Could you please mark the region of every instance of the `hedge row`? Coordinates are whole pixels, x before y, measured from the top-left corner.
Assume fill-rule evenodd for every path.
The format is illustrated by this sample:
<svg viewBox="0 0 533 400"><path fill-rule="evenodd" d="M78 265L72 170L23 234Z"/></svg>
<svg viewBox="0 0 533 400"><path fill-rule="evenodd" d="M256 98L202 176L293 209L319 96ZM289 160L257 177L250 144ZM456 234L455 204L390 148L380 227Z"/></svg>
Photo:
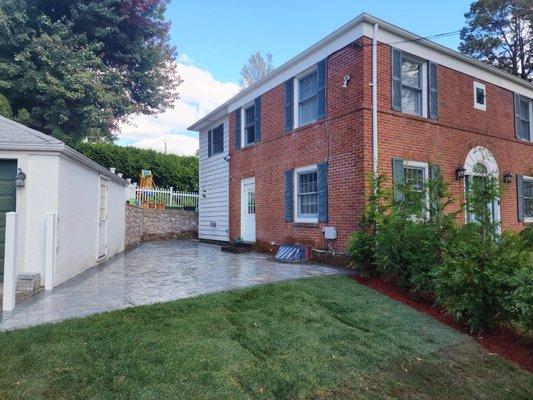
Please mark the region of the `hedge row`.
<svg viewBox="0 0 533 400"><path fill-rule="evenodd" d="M132 178L132 181L138 182L140 173L142 169L148 169L152 171L156 186L161 187L172 187L176 190L181 191L198 191L198 185L199 161L197 156L181 156L169 154L165 154L151 150L140 149L132 147L125 147L112 144L102 143L80 143L75 146L76 150L93 160L107 168L116 166L117 172L122 172L125 178Z"/></svg>

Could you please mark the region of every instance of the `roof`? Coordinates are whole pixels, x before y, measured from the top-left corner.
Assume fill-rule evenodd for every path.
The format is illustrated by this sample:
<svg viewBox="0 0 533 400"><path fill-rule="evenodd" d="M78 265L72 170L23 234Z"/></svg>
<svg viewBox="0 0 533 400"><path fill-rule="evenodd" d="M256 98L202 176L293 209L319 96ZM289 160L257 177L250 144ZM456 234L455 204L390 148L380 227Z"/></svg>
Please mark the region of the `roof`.
<svg viewBox="0 0 533 400"><path fill-rule="evenodd" d="M60 140L30 128L13 120L0 116L0 151L21 151L44 152L56 152L63 155L73 161L97 172L113 180L118 183L125 185L127 181L115 174L111 173L111 171L71 148Z"/></svg>
<svg viewBox="0 0 533 400"><path fill-rule="evenodd" d="M331 55L341 43L345 43L347 36L352 42L363 36L367 36L361 25L365 22L369 24L378 24L380 30L385 30L410 41L415 41L419 45L433 50L443 55L457 60L494 75L503 81L512 83L533 92L533 85L525 80L451 49L431 41L366 13L362 13L354 19L327 36L285 63L260 80L246 88L190 126L189 130L199 130L205 128L207 124L214 122L227 114L231 105L239 100L253 95L257 96L269 90L268 84L316 53L322 53L329 49Z"/></svg>

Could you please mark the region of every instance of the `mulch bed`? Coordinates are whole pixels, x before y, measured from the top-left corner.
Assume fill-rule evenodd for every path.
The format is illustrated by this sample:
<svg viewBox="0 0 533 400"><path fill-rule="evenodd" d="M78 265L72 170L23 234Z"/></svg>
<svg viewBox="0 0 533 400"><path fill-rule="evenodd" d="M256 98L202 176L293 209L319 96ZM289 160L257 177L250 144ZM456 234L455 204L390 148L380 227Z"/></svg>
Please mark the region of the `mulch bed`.
<svg viewBox="0 0 533 400"><path fill-rule="evenodd" d="M431 303L429 300L425 301L415 300L408 291L399 288L391 283L388 283L376 277L363 277L355 275L354 279L360 283L388 296L388 297L406 304L420 312L428 315L449 326L450 326L463 333L470 334L473 338L490 352L499 354L533 373L533 344L529 343L522 337L510 329L505 327L501 327L481 335L471 335L467 328L457 322L449 315L445 311Z"/></svg>

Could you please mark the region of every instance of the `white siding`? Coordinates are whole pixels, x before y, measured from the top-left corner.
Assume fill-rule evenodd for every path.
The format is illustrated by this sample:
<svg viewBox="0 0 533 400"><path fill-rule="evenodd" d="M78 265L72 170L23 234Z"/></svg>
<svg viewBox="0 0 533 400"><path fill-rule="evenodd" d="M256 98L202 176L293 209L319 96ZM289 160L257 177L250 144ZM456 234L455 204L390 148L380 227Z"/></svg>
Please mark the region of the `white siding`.
<svg viewBox="0 0 533 400"><path fill-rule="evenodd" d="M229 241L229 164L224 158L228 155L229 145L229 137L228 133L229 125L228 117L212 125L205 129L200 131L199 138L200 159L199 184L200 188L199 195L199 238L202 239L225 241ZM224 125L224 152L208 158L208 130L217 126L222 122ZM216 227L211 226L212 221L216 222Z"/></svg>

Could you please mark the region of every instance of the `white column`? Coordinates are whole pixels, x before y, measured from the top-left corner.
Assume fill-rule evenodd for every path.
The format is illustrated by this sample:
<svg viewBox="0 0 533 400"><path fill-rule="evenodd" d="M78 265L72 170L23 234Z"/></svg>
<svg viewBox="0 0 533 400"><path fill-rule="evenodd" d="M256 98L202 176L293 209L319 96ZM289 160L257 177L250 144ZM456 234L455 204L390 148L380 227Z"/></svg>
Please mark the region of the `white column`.
<svg viewBox="0 0 533 400"><path fill-rule="evenodd" d="M56 213L50 213L46 215L45 238L45 265L44 282L45 290L49 290L53 289L54 285L54 278L55 256L55 247L56 239L55 241L56 231Z"/></svg>
<svg viewBox="0 0 533 400"><path fill-rule="evenodd" d="M17 270L16 265L17 261L16 246L17 230L18 216L16 212L7 212L6 217L5 244L4 269L3 303L3 311L11 311L15 308L16 294L16 286Z"/></svg>

